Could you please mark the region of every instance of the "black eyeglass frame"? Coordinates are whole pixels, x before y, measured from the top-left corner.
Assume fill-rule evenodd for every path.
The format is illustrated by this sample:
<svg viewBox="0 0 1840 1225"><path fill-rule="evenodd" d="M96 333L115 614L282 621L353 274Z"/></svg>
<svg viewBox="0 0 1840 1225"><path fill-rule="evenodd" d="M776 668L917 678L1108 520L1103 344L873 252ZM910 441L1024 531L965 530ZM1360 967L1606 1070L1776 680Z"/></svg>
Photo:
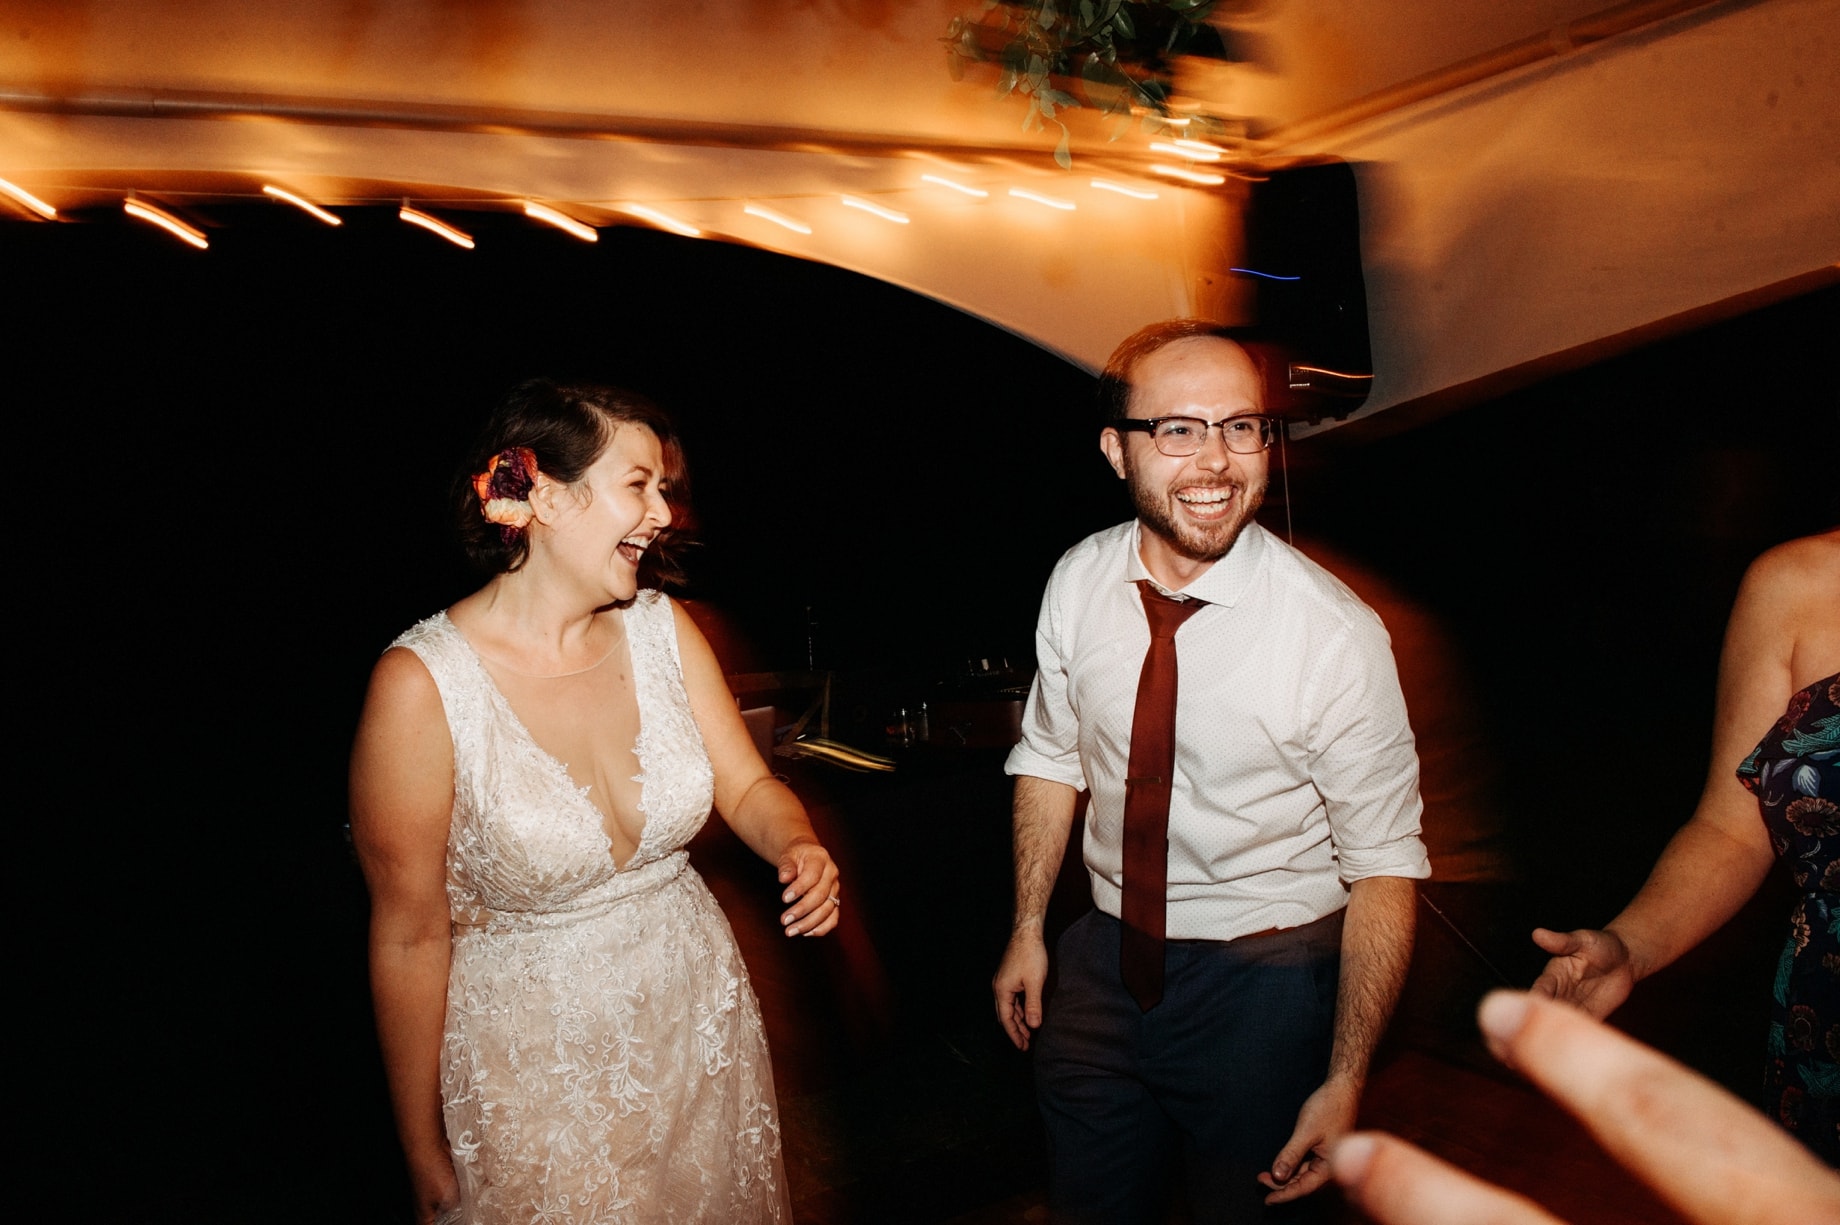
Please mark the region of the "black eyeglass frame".
<svg viewBox="0 0 1840 1225"><path fill-rule="evenodd" d="M1111 428L1124 432L1147 432L1159 452L1177 457L1198 454L1205 446L1208 432L1217 426L1221 427L1222 441L1228 452L1234 454L1259 454L1269 449L1275 433L1281 426L1281 420L1273 415L1248 413L1226 417L1216 422L1208 422L1201 418L1178 415L1150 418L1117 418L1110 423ZM1155 432L1162 423L1170 421L1184 421L1198 423L1202 428L1199 432L1199 441L1193 451L1174 454L1163 449ZM1262 426L1259 436L1260 444L1254 451L1238 451L1228 442L1225 427L1228 422L1258 421Z"/></svg>

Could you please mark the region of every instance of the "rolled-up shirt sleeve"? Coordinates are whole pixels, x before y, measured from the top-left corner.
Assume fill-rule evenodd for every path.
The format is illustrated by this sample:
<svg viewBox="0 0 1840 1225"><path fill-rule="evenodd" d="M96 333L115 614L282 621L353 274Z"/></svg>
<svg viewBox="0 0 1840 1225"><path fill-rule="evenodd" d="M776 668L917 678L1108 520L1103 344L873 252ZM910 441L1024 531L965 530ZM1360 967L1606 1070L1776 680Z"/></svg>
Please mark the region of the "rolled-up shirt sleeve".
<svg viewBox="0 0 1840 1225"><path fill-rule="evenodd" d="M1067 667L1068 645L1063 639L1064 621L1061 604L1067 566L1064 559L1050 578L1041 607L1035 637L1037 672L1021 720L1021 737L1005 761L1006 774L1036 777L1084 790L1087 785L1081 763L1078 720L1071 703Z"/></svg>
<svg viewBox="0 0 1840 1225"><path fill-rule="evenodd" d="M1416 748L1387 635L1377 616L1363 608L1334 647L1321 653L1306 694L1314 753L1309 770L1324 803L1342 879L1346 883L1379 875L1419 879L1430 877L1430 863L1420 836L1421 813Z"/></svg>

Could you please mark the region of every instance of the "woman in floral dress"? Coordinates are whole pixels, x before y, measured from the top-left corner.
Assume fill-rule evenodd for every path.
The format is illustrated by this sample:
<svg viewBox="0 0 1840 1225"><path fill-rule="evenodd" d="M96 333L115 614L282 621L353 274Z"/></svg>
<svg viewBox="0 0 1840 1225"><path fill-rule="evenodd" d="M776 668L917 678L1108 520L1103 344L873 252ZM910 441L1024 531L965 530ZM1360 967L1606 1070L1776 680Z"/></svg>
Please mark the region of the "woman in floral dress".
<svg viewBox="0 0 1840 1225"><path fill-rule="evenodd" d="M1800 891L1777 976L1764 1109L1831 1164L1840 1165L1840 903L1840 809L1840 711L1840 528L1777 546L1754 562L1742 582L1729 624L1721 660L1711 773L1694 815L1669 843L1641 891L1604 930L1537 931L1534 940L1553 957L1532 988L1605 1017L1627 997L1636 982L1671 963L1732 917L1758 889L1777 857L1785 860Z"/></svg>

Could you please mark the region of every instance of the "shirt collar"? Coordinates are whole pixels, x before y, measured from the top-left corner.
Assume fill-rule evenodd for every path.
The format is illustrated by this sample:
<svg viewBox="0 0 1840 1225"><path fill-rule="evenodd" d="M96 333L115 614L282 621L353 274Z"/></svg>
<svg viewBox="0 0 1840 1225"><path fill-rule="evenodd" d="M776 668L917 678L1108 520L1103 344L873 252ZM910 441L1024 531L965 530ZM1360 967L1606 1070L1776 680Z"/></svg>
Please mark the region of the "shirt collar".
<svg viewBox="0 0 1840 1225"><path fill-rule="evenodd" d="M1266 551L1266 532L1257 522L1251 522L1246 525L1227 554L1181 591L1169 591L1149 575L1139 552L1140 535L1143 529L1141 521L1134 521L1129 536L1130 547L1126 565L1125 580L1131 584L1147 578L1159 590L1169 595L1199 599L1208 603L1235 606L1249 586Z"/></svg>

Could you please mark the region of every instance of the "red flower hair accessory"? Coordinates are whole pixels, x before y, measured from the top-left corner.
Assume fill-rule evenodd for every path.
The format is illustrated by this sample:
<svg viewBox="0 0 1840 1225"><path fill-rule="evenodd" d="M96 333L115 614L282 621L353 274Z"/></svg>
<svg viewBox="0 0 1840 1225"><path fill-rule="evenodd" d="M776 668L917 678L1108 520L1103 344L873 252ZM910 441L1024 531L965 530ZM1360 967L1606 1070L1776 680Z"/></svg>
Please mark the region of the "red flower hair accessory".
<svg viewBox="0 0 1840 1225"><path fill-rule="evenodd" d="M482 516L499 527L505 543L511 544L534 516L528 498L538 473L536 457L530 447L509 447L493 456L484 472L473 476L473 487L481 503Z"/></svg>

